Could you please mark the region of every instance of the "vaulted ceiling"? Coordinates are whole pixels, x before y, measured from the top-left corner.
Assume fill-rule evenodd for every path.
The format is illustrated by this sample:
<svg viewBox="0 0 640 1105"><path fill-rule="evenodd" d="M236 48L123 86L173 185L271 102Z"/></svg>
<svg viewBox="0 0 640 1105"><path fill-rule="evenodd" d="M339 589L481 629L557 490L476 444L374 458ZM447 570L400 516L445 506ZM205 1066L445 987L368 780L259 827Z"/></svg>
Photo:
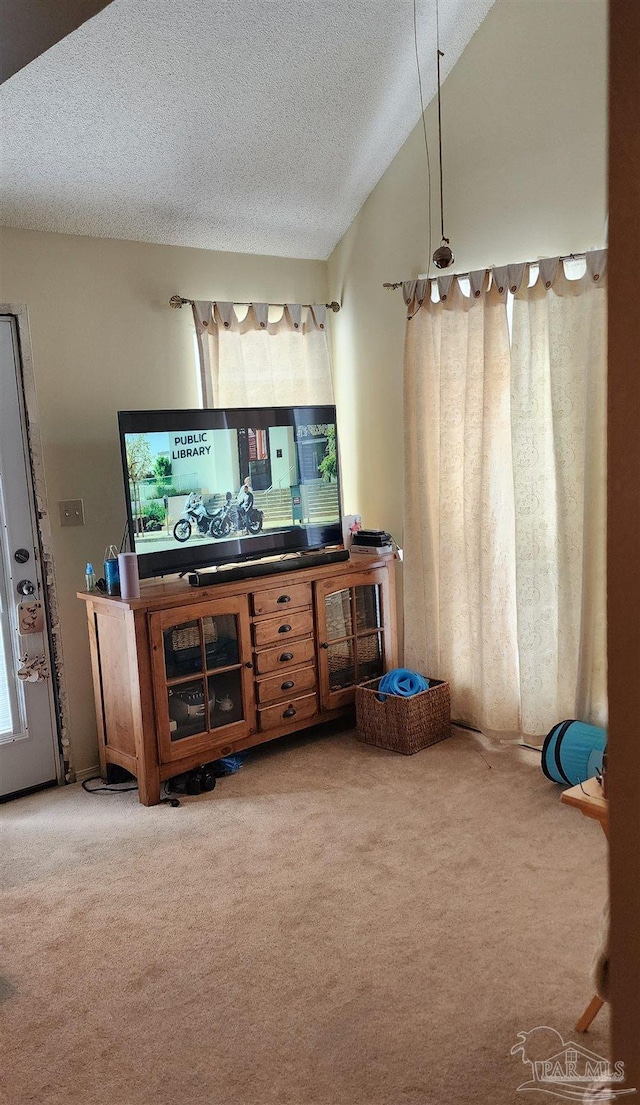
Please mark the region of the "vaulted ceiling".
<svg viewBox="0 0 640 1105"><path fill-rule="evenodd" d="M0 174L2 223L27 228L191 246L227 251L322 259L328 256L418 120L420 111L415 55L414 0L196 0L116 0L6 81L0 90L4 137ZM495 0L439 0L443 73L449 72ZM418 39L425 105L436 90L435 0L416 0Z"/></svg>

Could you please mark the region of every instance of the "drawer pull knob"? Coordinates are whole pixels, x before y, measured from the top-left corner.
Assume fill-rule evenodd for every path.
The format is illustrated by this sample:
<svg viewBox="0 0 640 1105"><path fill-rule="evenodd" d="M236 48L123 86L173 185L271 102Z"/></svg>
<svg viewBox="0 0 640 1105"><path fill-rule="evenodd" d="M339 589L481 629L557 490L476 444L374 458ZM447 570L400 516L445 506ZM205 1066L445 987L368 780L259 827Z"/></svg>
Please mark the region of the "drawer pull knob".
<svg viewBox="0 0 640 1105"><path fill-rule="evenodd" d="M329 644L326 642L322 642L320 646L321 648L326 650L329 648Z"/></svg>
<svg viewBox="0 0 640 1105"><path fill-rule="evenodd" d="M253 669L254 664L250 661L248 661L245 663L245 667L250 670Z"/></svg>
<svg viewBox="0 0 640 1105"><path fill-rule="evenodd" d="M280 662L285 662L289 661L293 658L293 654L289 652L285 652L281 654L279 658Z"/></svg>
<svg viewBox="0 0 640 1105"><path fill-rule="evenodd" d="M283 604L288 603L291 601L291 597L288 595L284 594L280 596L279 596L277 600L278 605L279 604Z"/></svg>
<svg viewBox="0 0 640 1105"><path fill-rule="evenodd" d="M285 690L293 688L295 684L293 680L286 680L288 681L284 681L281 685L281 690Z"/></svg>
<svg viewBox="0 0 640 1105"><path fill-rule="evenodd" d="M278 629L278 633L282 634L287 633L291 631L292 627L290 624L282 624Z"/></svg>
<svg viewBox="0 0 640 1105"><path fill-rule="evenodd" d="M291 707L287 708L283 713L283 718L287 718L295 716L296 712L297 712L295 708L291 706Z"/></svg>

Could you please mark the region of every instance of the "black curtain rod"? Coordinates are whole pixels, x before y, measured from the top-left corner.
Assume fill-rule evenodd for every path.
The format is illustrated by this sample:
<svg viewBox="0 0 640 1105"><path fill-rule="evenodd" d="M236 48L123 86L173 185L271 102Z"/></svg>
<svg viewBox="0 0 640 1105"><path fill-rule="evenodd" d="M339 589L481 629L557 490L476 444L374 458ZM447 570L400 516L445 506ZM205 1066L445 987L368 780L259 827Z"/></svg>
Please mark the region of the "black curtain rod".
<svg viewBox="0 0 640 1105"><path fill-rule="evenodd" d="M586 252L585 252L559 256L558 261L586 259ZM400 281L396 282L384 282L382 287L391 290L395 290L402 287L404 283L408 283L411 281ZM470 272L452 273L443 273L443 275L465 279L470 277ZM541 259L515 263L526 265L539 265ZM488 274L492 272L494 268L505 268L508 266L494 266L483 271ZM428 277L418 278L416 280L421 279L436 280L440 277Z"/></svg>
<svg viewBox="0 0 640 1105"><path fill-rule="evenodd" d="M195 302L191 299L183 297L176 294L171 297L169 301L169 306L176 309L181 309L183 305L189 304L193 306ZM331 310L335 313L340 312L341 306L336 300L329 303L323 304L326 308ZM234 305L252 307L253 302L237 301L233 300ZM284 308L288 304L280 303L269 303L268 306ZM315 304L299 304L299 306L307 308L312 308Z"/></svg>

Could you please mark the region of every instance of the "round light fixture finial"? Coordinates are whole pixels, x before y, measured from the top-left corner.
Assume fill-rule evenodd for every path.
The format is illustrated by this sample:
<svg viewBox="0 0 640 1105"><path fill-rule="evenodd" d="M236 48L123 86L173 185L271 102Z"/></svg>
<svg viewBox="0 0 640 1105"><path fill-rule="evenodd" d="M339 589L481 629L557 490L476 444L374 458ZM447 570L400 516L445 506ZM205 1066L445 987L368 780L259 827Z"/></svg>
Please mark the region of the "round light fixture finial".
<svg viewBox="0 0 640 1105"><path fill-rule="evenodd" d="M436 267L440 269L445 269L451 266L454 261L454 256L449 244L449 240L443 237L441 245L435 251L432 258Z"/></svg>

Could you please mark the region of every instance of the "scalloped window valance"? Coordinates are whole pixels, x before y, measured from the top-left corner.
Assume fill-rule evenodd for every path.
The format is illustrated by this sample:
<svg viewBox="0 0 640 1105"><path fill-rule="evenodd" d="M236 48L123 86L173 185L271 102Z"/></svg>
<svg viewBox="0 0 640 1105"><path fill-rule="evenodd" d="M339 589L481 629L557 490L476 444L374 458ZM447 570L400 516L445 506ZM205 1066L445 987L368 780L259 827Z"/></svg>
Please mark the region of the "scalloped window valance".
<svg viewBox="0 0 640 1105"><path fill-rule="evenodd" d="M195 301L193 305L194 320L197 328L208 330L212 327L221 326L225 329L231 329L236 325L250 328L267 329L284 321L301 334L315 327L320 330L325 330L326 324L327 308L325 304L314 304L307 307L300 304L286 304L281 307L275 308L268 303L250 303L245 311L238 311L239 305L232 302L206 301Z"/></svg>
<svg viewBox="0 0 640 1105"><path fill-rule="evenodd" d="M579 295L588 284L606 285L607 249L588 251L583 258L583 271L576 279L568 271L577 264L576 259L556 257L488 269L482 269L459 275L445 275L432 279L425 278L402 282L402 293L410 318L422 307L429 309L433 307L448 309L465 307L487 294L491 299L506 301L508 296L529 295L536 289L543 293L551 289L558 295Z"/></svg>

